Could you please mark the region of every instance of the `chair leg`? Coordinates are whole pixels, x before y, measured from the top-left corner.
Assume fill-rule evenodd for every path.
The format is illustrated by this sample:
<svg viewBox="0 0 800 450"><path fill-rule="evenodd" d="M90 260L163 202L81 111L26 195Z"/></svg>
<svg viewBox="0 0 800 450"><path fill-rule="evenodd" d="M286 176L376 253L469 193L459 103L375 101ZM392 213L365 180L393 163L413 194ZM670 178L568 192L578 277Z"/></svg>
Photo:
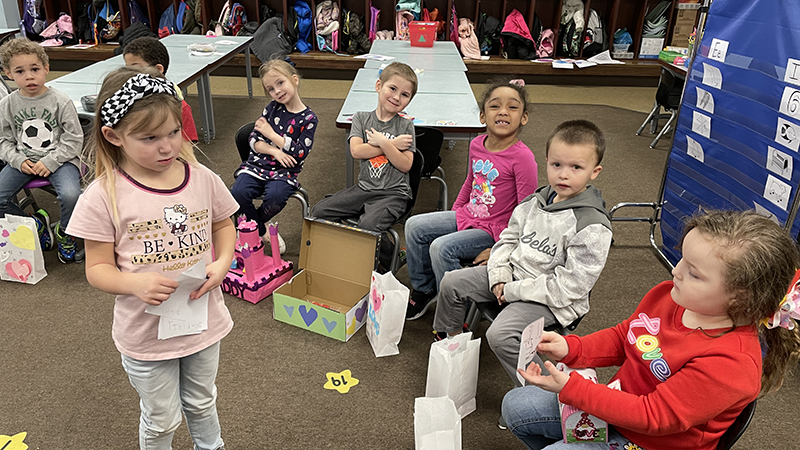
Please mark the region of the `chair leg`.
<svg viewBox="0 0 800 450"><path fill-rule="evenodd" d="M435 180L440 183L440 192L438 209L441 211L448 211L448 190L447 185L445 180L437 176L431 176L430 179Z"/></svg>
<svg viewBox="0 0 800 450"><path fill-rule="evenodd" d="M676 116L676 110L670 110L670 117L665 125L660 132L649 146L650 148L654 148L657 144L660 139L665 133L669 131L670 127Z"/></svg>
<svg viewBox="0 0 800 450"><path fill-rule="evenodd" d="M656 113L657 113L659 107L660 106L656 103L651 111L645 120L639 128L635 133L637 136L641 134L645 127L651 120Z"/></svg>
<svg viewBox="0 0 800 450"><path fill-rule="evenodd" d="M476 302L471 302L466 317L465 322L469 330L473 332L476 330L481 319L481 314L477 307Z"/></svg>
<svg viewBox="0 0 800 450"><path fill-rule="evenodd" d="M398 232L393 228L390 227L387 232L390 234L393 240L393 248L391 261L389 269L394 275L398 271L400 267L399 260L400 240Z"/></svg>
<svg viewBox="0 0 800 450"><path fill-rule="evenodd" d="M30 189L24 188L23 191L25 196L22 200L18 202L19 207L23 210L29 206L31 206L34 212L40 210L39 206L34 197Z"/></svg>
<svg viewBox="0 0 800 450"><path fill-rule="evenodd" d="M291 197L296 199L300 202L302 211L303 218L310 217L310 212L309 199L307 191L301 187L292 194Z"/></svg>

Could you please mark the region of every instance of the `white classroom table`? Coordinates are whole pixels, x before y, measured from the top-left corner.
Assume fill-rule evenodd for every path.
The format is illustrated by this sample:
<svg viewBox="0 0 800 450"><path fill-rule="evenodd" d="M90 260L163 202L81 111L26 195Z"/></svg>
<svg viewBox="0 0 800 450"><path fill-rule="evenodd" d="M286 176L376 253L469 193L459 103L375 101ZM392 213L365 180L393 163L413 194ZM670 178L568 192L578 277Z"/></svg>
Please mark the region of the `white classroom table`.
<svg viewBox="0 0 800 450"><path fill-rule="evenodd" d="M367 60L364 67L378 69L383 65L393 62L403 62L415 69L457 71L467 72L467 68L460 53L453 42L447 41L435 41L433 47L412 47L409 41L381 40L374 40L369 53L395 57L390 61Z"/></svg>
<svg viewBox="0 0 800 450"><path fill-rule="evenodd" d="M425 93L429 94L442 93L454 93L459 94L472 93L468 80L461 71L457 71L426 71L417 75L418 79L417 94ZM375 68L363 68L358 70L350 90L352 92L374 92L376 82L379 77L379 69Z"/></svg>
<svg viewBox="0 0 800 450"><path fill-rule="evenodd" d="M175 81L184 92L191 83L197 82L198 99L200 104L201 125L203 142L207 143L215 137L215 124L210 86L210 73L245 48L247 53L248 89L250 97L252 97L252 87L250 82L249 47L252 37L236 37L226 36L218 39L228 38L238 43L234 45L219 45L216 52L209 56L194 56L185 48L191 43L204 41L205 37L196 35L172 35L160 40L165 44L170 55L170 62L167 73L169 79ZM98 62L63 76L46 84L66 93L73 101L80 102L81 96L96 94L102 81L107 74L124 64L123 56L119 55L103 61ZM79 107L79 112L87 113Z"/></svg>

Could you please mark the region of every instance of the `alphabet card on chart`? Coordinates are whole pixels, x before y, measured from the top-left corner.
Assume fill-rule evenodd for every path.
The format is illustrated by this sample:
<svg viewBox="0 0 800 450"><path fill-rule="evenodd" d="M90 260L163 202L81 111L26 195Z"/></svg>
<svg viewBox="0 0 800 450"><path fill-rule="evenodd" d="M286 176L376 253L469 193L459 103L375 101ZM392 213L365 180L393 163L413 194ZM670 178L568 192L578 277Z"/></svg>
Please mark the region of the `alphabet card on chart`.
<svg viewBox="0 0 800 450"><path fill-rule="evenodd" d="M692 131L698 134L707 138L710 138L711 128L711 117L700 113L696 111L693 111Z"/></svg>
<svg viewBox="0 0 800 450"><path fill-rule="evenodd" d="M706 85L720 89L722 88L723 78L720 69L710 64L703 62L703 76L702 83Z"/></svg>
<svg viewBox="0 0 800 450"><path fill-rule="evenodd" d="M796 118L800 118L800 90L792 87L785 87L782 96L779 108L780 113Z"/></svg>
<svg viewBox="0 0 800 450"><path fill-rule="evenodd" d="M788 154L782 152L768 145L768 152L766 164L767 169L775 173L790 181L793 169L793 158Z"/></svg>
<svg viewBox="0 0 800 450"><path fill-rule="evenodd" d="M800 146L800 127L796 124L788 121L780 117L778 117L775 141L776 142L796 152Z"/></svg>
<svg viewBox="0 0 800 450"><path fill-rule="evenodd" d="M784 77L784 81L788 83L794 84L800 86L800 60L789 58L788 60Z"/></svg>
<svg viewBox="0 0 800 450"><path fill-rule="evenodd" d="M698 108L703 110L713 115L715 105L713 96L710 92L703 89L699 87L696 87L697 98L696 105Z"/></svg>
<svg viewBox="0 0 800 450"><path fill-rule="evenodd" d="M207 329L208 303L209 294L207 293L195 300L190 300L189 295L201 287L206 282L206 262L202 259L193 266L181 274L177 279L179 286L170 296L167 300L158 305L149 305L144 312L160 316L158 336L161 340L179 336L198 334Z"/></svg>
<svg viewBox="0 0 800 450"><path fill-rule="evenodd" d="M543 334L544 326L544 318L542 317L530 324L523 330L518 359L518 368L525 370L537 355L537 348ZM523 377L517 372L517 376L523 386L526 383Z"/></svg>
<svg viewBox="0 0 800 450"><path fill-rule="evenodd" d="M784 210L788 210L788 205L791 192L791 186L772 175L768 175L767 181L765 185L764 197L771 202Z"/></svg>
<svg viewBox="0 0 800 450"><path fill-rule="evenodd" d="M691 156L701 162L704 162L704 152L701 144L696 141L687 135L687 155Z"/></svg>
<svg viewBox="0 0 800 450"><path fill-rule="evenodd" d="M714 38L709 49L709 58L724 63L727 53L729 42L720 39Z"/></svg>

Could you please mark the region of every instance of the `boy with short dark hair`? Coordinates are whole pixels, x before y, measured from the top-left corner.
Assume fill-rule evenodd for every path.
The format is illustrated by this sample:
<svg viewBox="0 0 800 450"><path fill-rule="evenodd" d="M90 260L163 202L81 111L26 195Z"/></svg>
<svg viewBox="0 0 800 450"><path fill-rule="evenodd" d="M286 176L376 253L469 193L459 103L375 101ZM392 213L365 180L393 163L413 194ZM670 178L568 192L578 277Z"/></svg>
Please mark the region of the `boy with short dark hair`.
<svg viewBox="0 0 800 450"><path fill-rule="evenodd" d="M75 106L68 96L44 85L49 71L49 58L41 46L23 37L6 42L0 48L0 59L6 75L15 81L19 89L0 100L0 159L7 163L0 173L0 216L7 214L26 215L15 202L17 193L30 181L38 177L47 178L55 189L60 203L60 220L53 233L48 213L43 208L33 214L37 227L42 250L52 249L54 237L57 242L59 260L64 263L74 262L81 259L82 255L76 251L75 238L64 233L81 192L79 155L83 144L83 133Z"/></svg>
<svg viewBox="0 0 800 450"><path fill-rule="evenodd" d="M359 215L358 227L379 232L387 231L403 213L411 196L409 174L416 149L413 121L397 115L409 104L417 90L417 76L407 64L395 62L383 69L374 89L378 92L378 105L375 110L358 112L353 116L352 127L348 139L352 156L361 160L358 184L345 189L319 202L312 210L312 216L335 221Z"/></svg>
<svg viewBox="0 0 800 450"><path fill-rule="evenodd" d="M127 66L138 66L153 67L157 69L166 76L167 71L169 64L169 54L167 48L156 38L148 36L144 36L135 39L126 45L123 50L123 58ZM198 135L193 117L191 108L185 100L181 98L182 102L182 131L185 138L193 142L198 142Z"/></svg>
<svg viewBox="0 0 800 450"><path fill-rule="evenodd" d="M560 124L547 142L546 153L548 184L525 199L514 209L509 224L493 247L487 265L468 268L446 273L441 283L440 298L433 325L439 339L460 333L469 301L507 304L487 330L486 337L492 349L515 384L520 385L516 372L522 330L536 320L544 316L544 326L568 325L589 311L589 294L604 267L611 243L612 234L609 217L599 190L588 183L596 178L602 169L600 165L605 149L605 141L601 131L592 123L584 120L574 120Z"/></svg>

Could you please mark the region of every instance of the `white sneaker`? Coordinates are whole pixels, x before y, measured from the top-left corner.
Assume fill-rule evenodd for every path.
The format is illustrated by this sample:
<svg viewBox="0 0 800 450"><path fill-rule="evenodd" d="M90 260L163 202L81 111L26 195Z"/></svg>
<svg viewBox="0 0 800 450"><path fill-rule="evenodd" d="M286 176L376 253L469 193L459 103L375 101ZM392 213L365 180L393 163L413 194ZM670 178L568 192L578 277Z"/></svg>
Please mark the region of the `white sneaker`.
<svg viewBox="0 0 800 450"><path fill-rule="evenodd" d="M278 232L277 239L278 237L279 250L280 254L284 254L286 250L286 245L284 240ZM268 232L261 236L262 242L265 248L271 248L270 236Z"/></svg>

